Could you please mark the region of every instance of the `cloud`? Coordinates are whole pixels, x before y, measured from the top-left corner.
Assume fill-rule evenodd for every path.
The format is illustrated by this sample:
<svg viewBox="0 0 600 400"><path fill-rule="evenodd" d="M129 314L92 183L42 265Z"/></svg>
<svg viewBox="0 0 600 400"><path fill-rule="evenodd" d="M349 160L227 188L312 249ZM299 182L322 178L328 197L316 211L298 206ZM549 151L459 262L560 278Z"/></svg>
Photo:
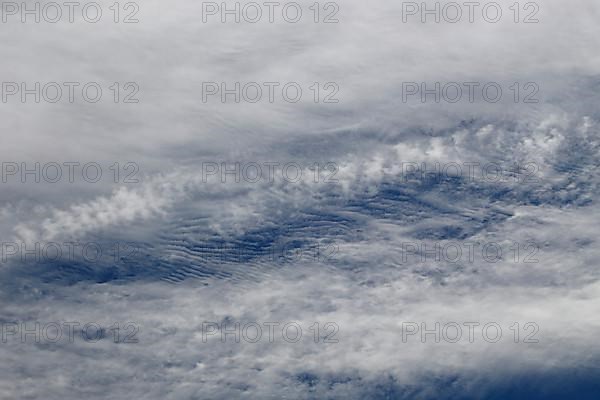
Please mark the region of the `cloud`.
<svg viewBox="0 0 600 400"><path fill-rule="evenodd" d="M514 24L509 1L499 1L506 13L500 23L421 24L417 16L403 24L401 2L368 3L352 0L339 3L338 24L313 23L308 1L299 2L306 13L301 23L220 24L218 16L202 24L202 3L149 1L139 5L139 24L114 24L108 2L99 2L107 13L100 23L23 24L13 19L0 32L4 58L0 70L4 82L97 82L103 89L102 102L21 102L19 95L0 105L4 141L0 149L2 163L98 162L105 173L101 181L22 182L17 175L0 184L0 231L3 241L26 244L77 241L137 243L140 253L130 257L38 263L3 253L0 290L2 334L15 322L95 322L105 329L99 342L34 342L14 337L1 344L0 393L7 398L328 398L492 398L545 390L581 387L580 398L590 398L598 364L596 308L599 293L596 259L598 175L598 5L584 1L545 1L540 7L537 24ZM222 102L217 94L203 103L202 82L235 83L295 82L304 90L301 101ZM297 322L303 329L302 341L221 342L216 334L203 341L203 324L269 323ZM423 101L419 93L403 100L404 82L430 87L455 82L497 83L503 90L502 101ZM403 343L403 322L431 327L456 322L465 333L457 343L412 335ZM236 179L225 167L277 164L274 180ZM448 245L477 249L474 260L432 259L431 249ZM137 324L139 343L114 343L112 324ZM127 81L139 84L139 103L113 102L115 81L124 94ZM137 184L112 179L116 162L121 173L129 161L139 167ZM502 340L492 344L481 336L486 322L502 326ZM483 245L494 242L503 252L493 263L481 255ZM302 179L295 181L281 171L292 162L300 166ZM293 258L290 253L314 254L315 249L336 249L329 256ZM407 243L431 250L424 262L414 247L407 262ZM338 103L321 102L336 87L325 84L336 83ZM479 322L470 344L464 323ZM336 323L338 343L323 343L333 327ZM207 164L220 169L207 177ZM537 102L524 103L525 96L534 96ZM265 256L284 249L282 257ZM320 91L315 104L315 81Z"/></svg>

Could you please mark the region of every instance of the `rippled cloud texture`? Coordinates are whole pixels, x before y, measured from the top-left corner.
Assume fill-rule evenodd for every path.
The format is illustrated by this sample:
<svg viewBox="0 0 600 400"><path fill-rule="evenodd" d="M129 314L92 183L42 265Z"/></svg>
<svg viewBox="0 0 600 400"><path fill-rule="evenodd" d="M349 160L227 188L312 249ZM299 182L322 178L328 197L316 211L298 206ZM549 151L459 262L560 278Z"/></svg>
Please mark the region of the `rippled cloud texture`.
<svg viewBox="0 0 600 400"><path fill-rule="evenodd" d="M21 8L47 10L47 2L3 3L0 30L2 97L0 108L2 180L0 184L0 397L8 399L541 399L599 399L600 334L599 209L600 111L600 4L589 0L529 2L497 1L503 16L493 23L494 10L482 17L485 1L474 11L472 23L466 5L461 19L441 1L439 24L432 13L421 19L421 2L357 1L330 3L297 2L303 17L294 24L281 17L282 2L270 24L267 6L256 24L230 14L223 24L218 2L148 0L142 3L117 3L118 23L112 2L98 1L103 18L91 24L76 7L71 24L66 10L56 24L22 14ZM86 101L81 90L90 81L103 90L99 102ZM61 101L47 101L56 88L41 89L51 81L64 88ZM289 98L299 86L303 96L293 103ZM77 83L70 102L66 82ZM241 1L246 17L256 15ZM250 102L259 86L263 97ZM436 2L426 1L427 10L435 10Z"/></svg>

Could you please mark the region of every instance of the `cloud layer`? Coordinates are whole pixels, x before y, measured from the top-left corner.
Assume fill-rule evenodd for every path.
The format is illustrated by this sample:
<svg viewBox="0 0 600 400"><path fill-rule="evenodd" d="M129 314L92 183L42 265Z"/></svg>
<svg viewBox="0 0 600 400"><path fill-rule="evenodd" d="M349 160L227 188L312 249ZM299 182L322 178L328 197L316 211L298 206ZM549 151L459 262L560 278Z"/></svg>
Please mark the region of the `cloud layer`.
<svg viewBox="0 0 600 400"><path fill-rule="evenodd" d="M346 1L339 4L338 24L313 23L310 2L298 2L306 13L300 23L221 23L217 15L202 23L202 2L185 1L171 4L155 0L140 5L137 24L114 24L108 2L99 2L106 13L100 23L22 23L15 17L2 24L2 82L97 82L104 90L101 102L21 102L18 94L0 105L3 132L0 231L2 237L0 311L2 327L0 397L31 399L109 398L188 399L263 398L414 398L566 398L592 399L597 391L598 345L597 198L599 189L598 32L599 6L587 1L544 1L533 24L514 23L509 1L498 2L506 13L500 22L421 23L418 15L403 23L403 3ZM294 82L305 90L300 101L221 102L218 94L203 102L203 83ZM503 89L502 100L421 101L419 93L404 100L408 82L433 86L455 82L495 83ZM77 176L57 183L6 173L8 164L31 168L35 163L98 162L105 174L96 184ZM9 334L16 326L79 321L74 342ZM34 261L31 250L70 242L93 243L106 251L93 262L82 253ZM208 325L231 328L262 325L264 334L256 343L206 331ZM137 83L139 103L113 103L111 84ZM420 333L437 325L461 325L463 334L457 342ZM303 328L302 338L295 344L281 337L281 326L293 322ZM86 322L102 327L96 342L80 338ZM274 176L255 180L244 174L257 164ZM336 83L338 103L323 103L327 83ZM501 326L502 338L489 341L485 324ZM134 244L136 252L110 252L114 243ZM135 182L124 181L128 161L136 165ZM275 340L269 341L264 323L278 323ZM462 250L458 261L438 249ZM315 103L311 86L319 82L319 103ZM137 343L126 342L132 323ZM120 340L114 340L114 323L120 324ZM406 337L409 325L420 330ZM538 102L523 102L529 94ZM122 175L114 179L114 164Z"/></svg>

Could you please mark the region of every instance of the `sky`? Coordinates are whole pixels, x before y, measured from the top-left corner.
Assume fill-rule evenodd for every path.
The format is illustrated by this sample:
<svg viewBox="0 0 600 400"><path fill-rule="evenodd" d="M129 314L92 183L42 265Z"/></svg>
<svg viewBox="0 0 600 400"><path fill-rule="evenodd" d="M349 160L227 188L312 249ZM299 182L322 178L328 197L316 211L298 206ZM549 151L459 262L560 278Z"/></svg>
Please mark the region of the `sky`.
<svg viewBox="0 0 600 400"><path fill-rule="evenodd" d="M5 399L282 399L597 399L600 387L598 235L599 139L600 4L592 1L402 2L222 2L174 1L53 3L29 1L0 4L1 93L0 106L0 358L0 398Z"/></svg>

